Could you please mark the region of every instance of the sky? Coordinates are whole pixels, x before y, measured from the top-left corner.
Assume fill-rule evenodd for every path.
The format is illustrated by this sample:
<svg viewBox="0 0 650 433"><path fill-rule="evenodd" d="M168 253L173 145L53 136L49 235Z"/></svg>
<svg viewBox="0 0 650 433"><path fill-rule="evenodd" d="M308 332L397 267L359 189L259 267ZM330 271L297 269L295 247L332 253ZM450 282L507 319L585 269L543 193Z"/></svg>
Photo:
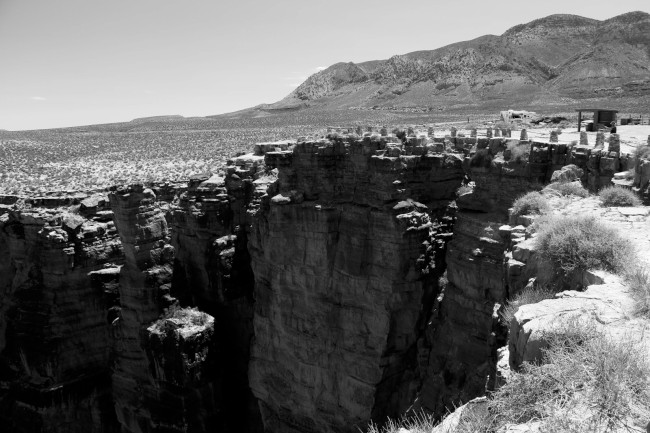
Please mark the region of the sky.
<svg viewBox="0 0 650 433"><path fill-rule="evenodd" d="M23 130L127 121L139 117L176 114L187 116L203 116L230 112L282 99L310 75L337 62L359 62L386 58L411 51L433 49L455 42L472 39L487 34L501 34L510 27L555 13L575 14L602 20L633 10L650 11L648 0L591 1L571 2L563 0L495 2L468 0L230 0L0 0L0 129Z"/></svg>

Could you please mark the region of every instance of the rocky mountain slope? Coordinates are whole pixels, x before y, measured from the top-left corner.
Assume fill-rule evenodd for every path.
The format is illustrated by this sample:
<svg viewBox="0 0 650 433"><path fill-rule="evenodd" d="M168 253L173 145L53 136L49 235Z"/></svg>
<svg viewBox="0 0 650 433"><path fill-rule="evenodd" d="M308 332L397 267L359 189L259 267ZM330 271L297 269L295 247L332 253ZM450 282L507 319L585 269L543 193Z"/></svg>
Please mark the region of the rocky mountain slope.
<svg viewBox="0 0 650 433"><path fill-rule="evenodd" d="M643 12L631 12L602 21L571 15L553 15L511 28L500 36L486 35L470 41L461 42L430 51L420 51L394 56L386 60L358 63L338 63L311 76L283 100L262 108L266 110L311 107L318 109L347 108L355 107L380 109L417 107L423 109L501 106L506 109L514 105L537 106L576 104L606 97L629 98L650 95L650 15Z"/></svg>

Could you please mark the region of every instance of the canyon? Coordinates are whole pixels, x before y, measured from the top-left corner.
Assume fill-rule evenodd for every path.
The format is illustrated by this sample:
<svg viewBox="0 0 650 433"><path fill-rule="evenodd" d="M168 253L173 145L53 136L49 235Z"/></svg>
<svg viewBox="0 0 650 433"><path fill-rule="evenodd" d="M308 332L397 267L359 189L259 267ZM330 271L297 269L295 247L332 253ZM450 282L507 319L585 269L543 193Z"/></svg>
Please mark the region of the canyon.
<svg viewBox="0 0 650 433"><path fill-rule="evenodd" d="M508 210L515 198L549 182L554 172L571 163L582 169L582 180L593 192L617 178L616 174L635 167L633 185L647 201L650 181L650 162L621 153L612 139L609 149L495 137L462 137L454 132L446 137L367 134L363 137L333 134L327 138L255 144L253 152L230 159L224 172L194 175L187 183L156 183L113 186L108 193L32 197L0 196L0 422L14 432L232 432L306 433L353 432L410 410L424 410L437 416L498 386L500 348L508 345L507 327L497 312L507 299L525 286L528 276L512 257L513 239L522 240L524 225L514 224L505 236L503 226L509 222ZM525 158L513 158L510 149L519 144L531 146Z"/></svg>

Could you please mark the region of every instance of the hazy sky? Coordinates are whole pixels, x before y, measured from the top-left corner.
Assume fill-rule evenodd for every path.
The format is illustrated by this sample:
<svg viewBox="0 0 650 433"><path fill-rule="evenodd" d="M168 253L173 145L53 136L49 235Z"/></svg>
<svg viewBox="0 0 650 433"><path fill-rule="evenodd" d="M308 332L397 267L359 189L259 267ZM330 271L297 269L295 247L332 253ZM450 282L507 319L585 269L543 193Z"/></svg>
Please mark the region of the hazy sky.
<svg viewBox="0 0 650 433"><path fill-rule="evenodd" d="M413 0L332 0L324 1L300 0L0 0L0 128L15 130L125 121L137 117L168 114L181 114L186 116L219 114L281 99L313 72L340 61L366 61L417 50L431 49L488 34L500 34L512 26L555 13L568 13L603 19L634 10L650 11L649 0L607 2L554 0L539 2L523 1Z"/></svg>

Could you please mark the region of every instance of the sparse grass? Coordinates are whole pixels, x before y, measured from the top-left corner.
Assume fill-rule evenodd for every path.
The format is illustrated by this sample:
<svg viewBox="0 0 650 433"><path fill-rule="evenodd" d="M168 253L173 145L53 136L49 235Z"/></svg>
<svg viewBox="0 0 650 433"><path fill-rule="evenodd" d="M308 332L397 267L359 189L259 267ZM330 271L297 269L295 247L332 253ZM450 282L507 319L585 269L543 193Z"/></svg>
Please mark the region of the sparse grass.
<svg viewBox="0 0 650 433"><path fill-rule="evenodd" d="M600 198L603 206L611 207L641 206L641 201L637 195L632 190L618 186L609 186L602 189L599 193Z"/></svg>
<svg viewBox="0 0 650 433"><path fill-rule="evenodd" d="M558 192L562 196L572 196L585 197L589 196L589 192L585 189L579 181L574 182L555 182L548 185L546 189Z"/></svg>
<svg viewBox="0 0 650 433"><path fill-rule="evenodd" d="M512 211L512 215L517 216L534 214L539 215L546 213L550 210L550 206L546 198L538 192L529 192L516 199L513 204Z"/></svg>
<svg viewBox="0 0 650 433"><path fill-rule="evenodd" d="M626 280L629 286L632 290L632 293L636 302L636 313L649 319L650 319L650 272L640 266L634 265L625 273Z"/></svg>
<svg viewBox="0 0 650 433"><path fill-rule="evenodd" d="M628 240L624 239L616 229L609 227L590 216L565 217L559 216L550 216L537 223L539 230L537 240L539 254L553 265L557 277L563 278L576 271L584 271L590 269L602 269L614 273L621 273L625 268L625 263L634 255L634 251Z"/></svg>
<svg viewBox="0 0 650 433"><path fill-rule="evenodd" d="M430 433L435 425L435 419L433 416L422 411L414 414L405 416L398 420L389 419L386 424L381 427L374 423L371 423L368 428L367 433L398 433L400 429L406 429L410 431L410 433Z"/></svg>
<svg viewBox="0 0 650 433"><path fill-rule="evenodd" d="M519 293L507 302L501 314L502 318L506 324L510 323L515 314L521 306L536 303L546 299L549 299L554 297L555 292L548 287L543 286L541 287L537 287L532 285L526 287Z"/></svg>
<svg viewBox="0 0 650 433"><path fill-rule="evenodd" d="M486 404L468 406L462 413L454 433L493 433L505 431L506 427L526 423L538 425L543 432L581 432L643 431L650 418L650 367L648 356L642 348L630 340L614 341L583 320L578 319L562 323L543 337L550 344L543 352L543 358L539 364L524 363L520 371L512 371L507 383L490 395ZM368 430L368 433L397 433L401 427L419 433L432 431L430 422L403 424L397 422L382 430Z"/></svg>
<svg viewBox="0 0 650 433"><path fill-rule="evenodd" d="M525 364L520 372L512 372L510 379L504 386L495 392L489 404L489 411L497 415L492 422L493 431L507 424L518 424L538 420L542 422L542 431L574 431L607 432L634 426L644 428L650 418L650 364L642 349L627 341L613 341L588 326L571 323L547 336L549 348L545 350L543 362L539 365Z"/></svg>

